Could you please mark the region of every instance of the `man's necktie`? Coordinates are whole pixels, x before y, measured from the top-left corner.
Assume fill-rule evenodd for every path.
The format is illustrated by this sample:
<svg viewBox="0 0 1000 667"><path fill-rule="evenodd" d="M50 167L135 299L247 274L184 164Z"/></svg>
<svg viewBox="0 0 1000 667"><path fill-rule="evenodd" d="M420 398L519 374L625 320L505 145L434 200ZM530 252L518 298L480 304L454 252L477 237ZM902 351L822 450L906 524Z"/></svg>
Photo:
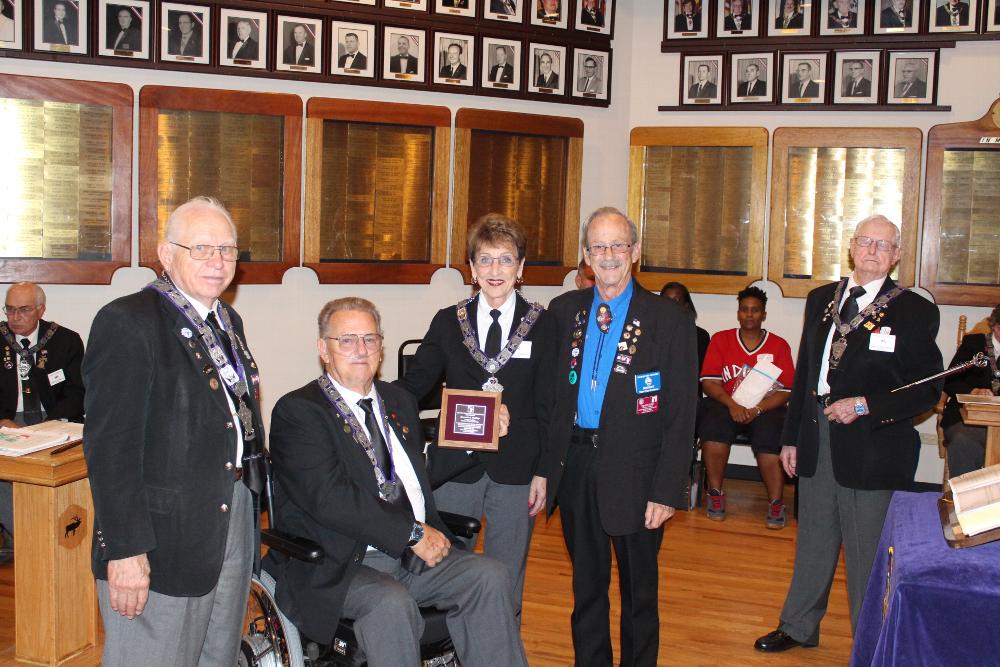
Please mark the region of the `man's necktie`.
<svg viewBox="0 0 1000 667"><path fill-rule="evenodd" d="M374 412L372 398L361 398L358 403L365 414L365 421L376 462L383 473L387 481L391 480L394 474L391 456L385 439ZM386 501L395 505L402 504L406 497L402 484L397 482L386 489Z"/></svg>
<svg viewBox="0 0 1000 667"><path fill-rule="evenodd" d="M501 327L499 323L499 319L501 312L495 309L490 311L490 315L493 320L488 329L485 344L484 352L487 357L494 358L499 355L500 351L501 333Z"/></svg>
<svg viewBox="0 0 1000 667"><path fill-rule="evenodd" d="M850 289L849 295L840 309L840 319L842 323L847 324L858 314L859 310L857 299L866 293L866 289L860 286L856 286Z"/></svg>
<svg viewBox="0 0 1000 667"><path fill-rule="evenodd" d="M30 366L33 366L33 355L29 355L28 359L29 367L29 372L25 374L21 377L21 382L23 406L23 417L26 425L32 425L42 422L42 415L39 397L34 387L30 374ZM30 341L26 338L22 338L20 342L23 348L28 349L30 346Z"/></svg>
<svg viewBox="0 0 1000 667"><path fill-rule="evenodd" d="M216 338L226 355L230 363L233 363L235 358L230 339L226 332L222 330L214 311L208 313L205 319L206 322L212 330Z"/></svg>

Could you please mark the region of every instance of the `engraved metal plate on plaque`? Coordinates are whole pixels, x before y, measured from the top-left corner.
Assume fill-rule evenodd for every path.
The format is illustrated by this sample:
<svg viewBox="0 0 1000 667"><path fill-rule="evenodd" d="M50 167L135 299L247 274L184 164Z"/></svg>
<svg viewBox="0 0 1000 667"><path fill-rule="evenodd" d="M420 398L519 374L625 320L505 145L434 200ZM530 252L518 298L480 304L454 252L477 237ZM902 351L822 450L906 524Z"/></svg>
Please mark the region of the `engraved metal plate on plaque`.
<svg viewBox="0 0 1000 667"><path fill-rule="evenodd" d="M938 270L938 283L974 285L995 285L1000 283L1000 149L952 149L943 151L943 174L941 190L940 247Z"/></svg>

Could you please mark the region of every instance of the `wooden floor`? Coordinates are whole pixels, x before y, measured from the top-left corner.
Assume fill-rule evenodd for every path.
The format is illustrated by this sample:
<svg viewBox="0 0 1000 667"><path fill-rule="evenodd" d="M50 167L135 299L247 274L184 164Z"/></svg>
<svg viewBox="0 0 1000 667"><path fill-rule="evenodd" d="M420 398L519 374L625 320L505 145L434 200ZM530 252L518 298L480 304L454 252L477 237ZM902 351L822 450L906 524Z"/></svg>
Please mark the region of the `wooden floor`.
<svg viewBox="0 0 1000 667"><path fill-rule="evenodd" d="M794 552L795 524L793 518L782 532L764 529L766 500L761 483L727 481L729 517L723 522L708 521L703 511L678 512L668 524L660 557L660 604L661 638L659 665L683 666L760 665L775 667L798 665L847 665L850 652L850 632L842 562L838 569L819 647L772 655L758 653L751 647L755 638L774 629L791 574ZM573 664L569 619L571 607L571 571L556 514L550 522L537 522L529 555L523 615L523 636L531 667L552 667ZM0 667L15 666L13 658L14 609L13 566L0 564ZM612 583L612 634L617 650L618 599L616 578Z"/></svg>

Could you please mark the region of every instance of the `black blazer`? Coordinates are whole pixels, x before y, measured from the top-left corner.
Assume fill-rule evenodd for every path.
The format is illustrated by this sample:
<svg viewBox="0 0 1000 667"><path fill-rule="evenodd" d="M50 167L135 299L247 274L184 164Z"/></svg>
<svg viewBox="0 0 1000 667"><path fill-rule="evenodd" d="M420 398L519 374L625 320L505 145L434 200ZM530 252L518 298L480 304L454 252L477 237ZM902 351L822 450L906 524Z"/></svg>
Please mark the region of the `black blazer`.
<svg viewBox="0 0 1000 667"><path fill-rule="evenodd" d="M181 48L181 39L179 31L172 30L168 43L168 55L200 56L202 53L202 46L201 35L196 31L193 30L183 50Z"/></svg>
<svg viewBox="0 0 1000 667"><path fill-rule="evenodd" d="M939 323L938 307L917 294L907 291L895 298L882 312L885 316L873 322L876 327L890 327L895 339L894 352L869 350L871 334L863 325L847 336L848 345L837 372L829 375L832 399L864 396L871 413L848 424L830 423L833 473L839 485L857 489L906 489L911 485L916 468L920 440L911 419L930 409L940 398L941 380L891 394L892 389L941 371L942 359L935 341ZM826 339L832 325L833 299L838 282L812 289L807 298L802 336L799 346L793 386L781 441L783 445L797 446L797 467L799 476L810 477L815 473L818 447L818 428L816 392ZM896 285L890 277L885 279L880 295Z"/></svg>
<svg viewBox="0 0 1000 667"><path fill-rule="evenodd" d="M84 449L94 503L93 571L96 578L105 580L107 561L147 553L151 569L151 590L170 596L201 596L216 586L223 561L230 514L220 508L232 504L237 436L222 379L211 363L207 350L187 320L159 293L145 289L106 304L94 318L83 366L88 420L84 429ZM256 441L245 444L245 452L263 444L264 434L257 394L259 380L255 363L244 345L236 345L250 382L249 406L254 414ZM237 336L245 343L242 320L226 305Z"/></svg>
<svg viewBox="0 0 1000 667"><path fill-rule="evenodd" d="M915 79L907 91L906 82L897 82L894 91L896 98L911 97L922 98L927 96L926 82L919 79Z"/></svg>
<svg viewBox="0 0 1000 667"><path fill-rule="evenodd" d="M854 12L849 12L848 19L848 25L844 26L840 21L836 12L828 13L828 29L854 28L858 28L858 15Z"/></svg>
<svg viewBox="0 0 1000 667"><path fill-rule="evenodd" d="M77 26L75 22L71 22L68 18L62 23L65 29L66 37L64 40L63 34L59 27L58 23L53 19L47 20L43 26L43 42L51 44L61 44L78 45Z"/></svg>
<svg viewBox="0 0 1000 667"><path fill-rule="evenodd" d="M536 87L543 88L558 88L559 84L559 75L553 71L551 71L547 79L546 79L542 73L539 73L536 78Z"/></svg>
<svg viewBox="0 0 1000 667"><path fill-rule="evenodd" d="M365 55L359 52L358 52L352 62L351 69L359 69L364 70L367 66L367 60ZM348 57L346 54L341 56L338 61L338 67L344 68Z"/></svg>
<svg viewBox="0 0 1000 667"><path fill-rule="evenodd" d="M871 80L867 78L862 78L858 83L857 87L852 91L852 86L853 82L850 80L845 80L844 84L846 88L845 96L867 97L871 96Z"/></svg>
<svg viewBox="0 0 1000 667"><path fill-rule="evenodd" d="M595 8L592 13L585 9L581 9L580 24L585 25L590 25L604 27L604 17L602 12Z"/></svg>
<svg viewBox="0 0 1000 667"><path fill-rule="evenodd" d="M745 97L746 96L762 96L767 94L767 82L758 79L754 81L754 90L750 91L750 82L744 81L739 84L737 92L737 96Z"/></svg>
<svg viewBox="0 0 1000 667"><path fill-rule="evenodd" d="M948 394L948 399L942 419L941 426L946 427L963 421L960 412L961 405L956 399L957 394L968 394L972 389L979 388L992 389L992 369L987 366L982 368L974 367L968 369L961 373L949 376L945 381L944 392ZM985 353L987 337L991 334L969 334L964 337L960 346L950 363L949 367L971 360L976 354L981 352Z"/></svg>
<svg viewBox="0 0 1000 667"><path fill-rule="evenodd" d="M699 95L699 83L692 84L689 88L688 97L693 98L713 98L718 96L718 90L716 84L706 81L706 82Z"/></svg>
<svg viewBox="0 0 1000 667"><path fill-rule="evenodd" d="M906 15L906 22L901 21L898 14L890 7L882 10L881 15L880 27L885 28L896 28L909 27L912 23L912 14L908 11ZM945 20L947 21L947 16Z"/></svg>
<svg viewBox="0 0 1000 667"><path fill-rule="evenodd" d="M682 14L677 14L675 18L674 28L675 32L689 32L687 25L687 18ZM697 32L701 30L701 13L697 12L692 14L693 31Z"/></svg>
<svg viewBox="0 0 1000 667"><path fill-rule="evenodd" d="M784 24L784 14L781 15L775 18L775 29L800 29L804 27L804 15L798 11L789 21L787 28Z"/></svg>
<svg viewBox="0 0 1000 667"><path fill-rule="evenodd" d="M282 530L316 541L325 551L325 558L315 565L270 553L262 565L275 578L277 603L302 633L322 643L331 642L350 582L360 566L369 544L398 559L406 548L415 518L410 509L388 504L380 499L372 467L363 449L344 428L346 423L328 400L316 381L283 396L272 411L270 451L273 462L275 525ZM388 413L391 427L406 450L421 485L426 509L426 523L449 535L438 515L422 459L423 439L416 402L407 392L377 380L375 385Z"/></svg>
<svg viewBox="0 0 1000 667"><path fill-rule="evenodd" d="M814 98L819 97L820 93L818 82L814 80L810 80L805 89L804 93L801 97L808 98ZM801 82L798 79L793 82L789 83L788 90L789 97L800 98Z"/></svg>
<svg viewBox="0 0 1000 667"><path fill-rule="evenodd" d="M513 83L513 68L512 64L508 63L502 66L503 71L499 81L501 83ZM496 82L496 75L497 71L500 67L500 65L495 65L490 69L489 80L491 82Z"/></svg>
<svg viewBox="0 0 1000 667"><path fill-rule="evenodd" d="M465 65L459 64L454 74L451 73L451 67L447 64L440 69L440 77L446 78L465 79L467 75L467 69Z"/></svg>
<svg viewBox="0 0 1000 667"><path fill-rule="evenodd" d="M603 405L599 429L597 499L603 530L612 535L632 534L643 528L647 501L675 506L687 481L693 442L697 399L696 336L693 316L686 308L649 292L635 282L626 322L632 324L637 320L641 334L626 374L611 372ZM573 385L569 380L573 334L579 320L585 332L595 290L583 289L563 294L552 301L549 309L555 320L557 352L549 358L544 385L553 389L551 418L540 475L548 477L548 512L553 512L575 418L579 385L586 381L587 372L578 372L579 380ZM636 375L659 370L662 390L640 396L659 396L659 411L637 415Z"/></svg>
<svg viewBox="0 0 1000 667"><path fill-rule="evenodd" d="M35 353L35 364L30 371L31 379L48 419L65 419L82 423L84 414L84 386L81 369L84 352L82 340L76 332L60 326L47 343ZM4 340L0 339L3 349L3 358L11 360L11 368L0 364L0 419L13 419L16 413L18 400L17 355ZM61 369L65 376L64 380L51 386L48 375ZM38 321L38 338L43 337L51 324L43 319Z"/></svg>
<svg viewBox="0 0 1000 667"><path fill-rule="evenodd" d="M249 37L232 59L235 60L254 60L258 59L259 50L257 41ZM232 48L238 42L233 42L228 49L228 53L232 54Z"/></svg>
<svg viewBox="0 0 1000 667"><path fill-rule="evenodd" d="M936 26L946 26L951 25L950 18L950 12L946 6L939 6L936 11ZM959 25L964 26L969 26L969 4L965 2L958 3Z"/></svg>
<svg viewBox="0 0 1000 667"><path fill-rule="evenodd" d="M731 15L724 18L724 29L729 31L742 30L748 30L752 29L752 16L749 14L741 14L741 27L736 27L735 18Z"/></svg>
<svg viewBox="0 0 1000 667"><path fill-rule="evenodd" d="M296 46L294 43L289 45L284 49L283 56L283 64L308 65L314 65L314 45L306 41L300 56L297 61L295 55Z"/></svg>
<svg viewBox="0 0 1000 667"><path fill-rule="evenodd" d="M390 62L390 71L396 73L417 74L418 70L418 63L417 58L411 55L403 56L396 55L391 57Z"/></svg>
<svg viewBox="0 0 1000 667"><path fill-rule="evenodd" d="M508 408L511 418L507 436L500 438L499 453L480 452L475 455L481 464L454 479L461 482L471 483L480 479L485 471L493 481L503 484L528 485L536 471L544 438L543 424L547 421L545 381L541 376L543 360L553 353L555 343L553 323L549 314L543 311L525 340L531 342L531 357L526 359L512 357L496 376L504 388L502 401ZM472 357L464 345L455 305L439 310L435 316L405 375L395 383L420 399L435 389L443 373L447 387L479 390L489 375ZM435 481L450 479L453 471L467 464L468 457L462 450L438 449L435 444L431 449L432 476ZM518 294L516 298L511 335L530 309L530 304ZM477 336L477 298L468 305L468 319Z"/></svg>
<svg viewBox="0 0 1000 667"><path fill-rule="evenodd" d="M142 34L140 28L136 26L131 26L125 31L125 35L118 45L116 50L129 51L140 51L142 46ZM115 42L122 31L119 29L108 32L107 39L107 49L115 49Z"/></svg>

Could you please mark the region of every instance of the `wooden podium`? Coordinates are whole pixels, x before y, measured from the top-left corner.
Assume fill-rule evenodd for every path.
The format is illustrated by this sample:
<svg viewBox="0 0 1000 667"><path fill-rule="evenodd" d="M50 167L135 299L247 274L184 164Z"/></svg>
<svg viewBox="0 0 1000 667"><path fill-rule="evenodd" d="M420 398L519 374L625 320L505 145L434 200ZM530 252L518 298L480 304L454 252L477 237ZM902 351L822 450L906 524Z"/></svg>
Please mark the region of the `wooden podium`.
<svg viewBox="0 0 1000 667"><path fill-rule="evenodd" d="M0 479L13 481L15 551L15 653L17 664L57 666L86 666L99 664L101 651L97 643L98 614L94 580L90 566L93 509L82 445L52 456L53 448L15 458L0 457Z"/></svg>
<svg viewBox="0 0 1000 667"><path fill-rule="evenodd" d="M1000 397L986 397L961 394L956 397L963 405L961 412L964 422L969 425L987 426L987 435L984 467L986 467L1000 463Z"/></svg>

